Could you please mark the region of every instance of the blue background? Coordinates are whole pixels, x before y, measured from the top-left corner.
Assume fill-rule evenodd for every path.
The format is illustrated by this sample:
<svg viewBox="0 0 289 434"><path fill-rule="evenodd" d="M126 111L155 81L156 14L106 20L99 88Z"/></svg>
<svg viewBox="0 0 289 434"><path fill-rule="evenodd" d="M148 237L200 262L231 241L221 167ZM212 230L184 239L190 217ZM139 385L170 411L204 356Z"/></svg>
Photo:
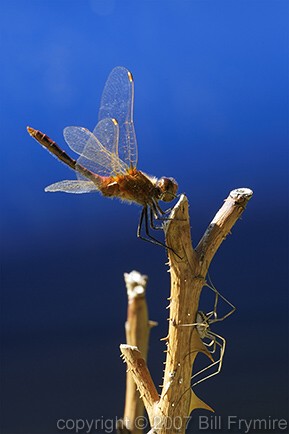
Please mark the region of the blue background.
<svg viewBox="0 0 289 434"><path fill-rule="evenodd" d="M197 393L215 409L217 415L237 415L243 418L287 417L288 341L288 195L288 1L139 1L57 1L2 1L1 30L2 65L0 71L1 94L2 280L1 305L1 434L55 434L57 419L95 418L122 416L126 367L120 362L118 345L125 341L126 294L122 274L133 269L149 275L148 300L151 319L160 323L151 333L149 364L156 385L161 383L164 344L158 339L166 335L166 298L170 295L165 250L136 239L136 229L140 209L94 195L45 194L44 187L59 180L73 178L73 173L54 159L26 134L26 125L42 130L65 148L61 130L68 125L95 126L102 89L108 74L114 66L123 65L132 71L135 79L135 124L139 147L139 169L157 176L173 176L178 180L180 191L188 194L194 245L230 191L238 186L254 189L254 197L213 261L210 273L215 284L237 307L237 312L225 322L215 326L214 330L226 337L228 343L222 374L197 387ZM195 412L192 427L197 425L197 415L207 412Z"/></svg>

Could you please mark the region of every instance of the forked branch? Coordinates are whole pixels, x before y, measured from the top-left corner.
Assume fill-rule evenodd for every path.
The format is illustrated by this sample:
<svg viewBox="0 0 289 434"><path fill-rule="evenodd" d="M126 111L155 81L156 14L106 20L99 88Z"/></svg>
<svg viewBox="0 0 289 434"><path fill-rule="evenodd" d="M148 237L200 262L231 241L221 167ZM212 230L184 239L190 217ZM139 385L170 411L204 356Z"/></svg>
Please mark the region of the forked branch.
<svg viewBox="0 0 289 434"><path fill-rule="evenodd" d="M156 397L156 391L146 367L144 369L141 355L134 349L122 348L122 352L133 374L135 381L141 389L145 406L148 413L152 429L159 434L184 433L187 420L192 410L198 408L212 409L195 395L191 387L192 366L199 351L211 358L210 354L201 340L196 327L194 327L201 291L206 281L207 272L212 259L222 242L230 232L233 226L244 210L247 203L254 193L250 190L244 188L232 191L208 227L204 235L195 250L192 247L187 199L183 194L175 207L174 207L165 228L166 244L171 247L168 251L171 279L171 286L169 324L168 335L166 339L167 353L162 391L161 396ZM139 364L139 360L143 369L135 369ZM193 327L183 327L191 323Z"/></svg>

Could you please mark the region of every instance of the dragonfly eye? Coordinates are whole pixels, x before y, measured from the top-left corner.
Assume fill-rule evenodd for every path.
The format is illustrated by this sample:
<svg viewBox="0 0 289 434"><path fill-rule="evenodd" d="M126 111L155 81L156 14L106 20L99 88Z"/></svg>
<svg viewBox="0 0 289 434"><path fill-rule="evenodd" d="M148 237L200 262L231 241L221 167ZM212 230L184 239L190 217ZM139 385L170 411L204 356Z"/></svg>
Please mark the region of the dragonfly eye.
<svg viewBox="0 0 289 434"><path fill-rule="evenodd" d="M174 178L161 177L157 182L157 185L155 185L159 188L160 192L160 200L164 201L165 202L169 202L173 200L176 196L177 191L178 189L178 185Z"/></svg>

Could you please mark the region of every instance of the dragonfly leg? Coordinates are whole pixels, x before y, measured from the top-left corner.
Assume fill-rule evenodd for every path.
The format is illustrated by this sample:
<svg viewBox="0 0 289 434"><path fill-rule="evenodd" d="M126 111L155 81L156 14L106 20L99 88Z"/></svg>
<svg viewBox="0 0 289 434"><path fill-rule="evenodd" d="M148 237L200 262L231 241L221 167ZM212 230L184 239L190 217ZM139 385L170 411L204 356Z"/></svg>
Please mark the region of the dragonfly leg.
<svg viewBox="0 0 289 434"><path fill-rule="evenodd" d="M161 214L163 215L171 213L172 209L173 209L174 205L169 208L165 210L162 210L158 203L157 202L157 206ZM178 198L182 195L178 194L180 195L176 195L175 194L174 199L177 198Z"/></svg>
<svg viewBox="0 0 289 434"><path fill-rule="evenodd" d="M161 221L163 221L174 220L169 217L165 216L166 213L167 215L167 211L163 211L159 205L156 201L152 200L152 202L150 205L151 208L153 212L154 218L155 219ZM157 226L156 228L153 229L157 229Z"/></svg>
<svg viewBox="0 0 289 434"><path fill-rule="evenodd" d="M153 201L151 206L153 207L155 215L155 219L162 221L174 220L183 221L185 220L183 219L181 219L171 218L165 215L168 214L172 211L173 208L170 208L164 211L161 208L157 202Z"/></svg>
<svg viewBox="0 0 289 434"><path fill-rule="evenodd" d="M149 233L148 218L148 209L146 205L142 210L141 214L137 231L137 237L145 241L162 246L162 247L169 248L168 246L167 246L163 243L155 238ZM144 223L145 227L145 233L147 237L147 238L142 236L141 234L142 228Z"/></svg>
<svg viewBox="0 0 289 434"><path fill-rule="evenodd" d="M170 213L171 212L173 208L172 207L166 210L162 210L162 209L159 204L158 202L154 202L154 205L157 211L160 216L165 216L165 215ZM169 218L167 217L163 217L164 220L169 220ZM161 217L156 217L159 218Z"/></svg>
<svg viewBox="0 0 289 434"><path fill-rule="evenodd" d="M153 201L152 201L149 207L150 209L150 227L155 230L163 230L163 225L159 226L158 227L155 223L155 220L163 222L170 220L174 220L172 219L163 215L166 214L162 211L157 202Z"/></svg>
<svg viewBox="0 0 289 434"><path fill-rule="evenodd" d="M159 220L158 217L154 211L154 210L151 206L150 209L150 227L155 230L163 230L163 226L156 226L154 220L157 219Z"/></svg>
<svg viewBox="0 0 289 434"><path fill-rule="evenodd" d="M146 205L142 210L137 230L137 237L143 240L163 247L170 250L177 256L181 259L182 259L173 249L155 238L149 233L149 227L148 220L149 222L148 215L148 208ZM147 237L147 238L142 236L141 233L142 227L144 223L145 225L145 233ZM152 227L151 225L152 229L156 229Z"/></svg>

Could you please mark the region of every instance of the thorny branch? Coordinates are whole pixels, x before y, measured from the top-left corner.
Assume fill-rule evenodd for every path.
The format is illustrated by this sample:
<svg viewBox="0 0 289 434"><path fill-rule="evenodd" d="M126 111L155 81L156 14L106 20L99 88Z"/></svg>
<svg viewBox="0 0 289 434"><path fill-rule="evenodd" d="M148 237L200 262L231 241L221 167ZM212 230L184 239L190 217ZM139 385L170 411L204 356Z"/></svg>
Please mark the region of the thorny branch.
<svg viewBox="0 0 289 434"><path fill-rule="evenodd" d="M136 348L121 347L122 353L138 387L143 397L143 401L148 413L152 430L158 434L184 433L187 419L193 409L199 408L212 409L195 395L191 387L192 366L199 351L211 357L199 336L196 327L182 327L183 324L194 324L198 309L199 299L211 261L222 242L230 232L233 226L243 212L253 192L245 187L231 192L220 209L215 216L195 250L192 247L187 199L183 194L175 206L165 227L166 244L171 247L168 251L171 280L169 327L168 335L166 339L167 349L164 377L161 396L157 394L143 357ZM177 420L178 424L173 422Z"/></svg>
<svg viewBox="0 0 289 434"><path fill-rule="evenodd" d="M128 299L127 320L125 325L126 335L126 344L138 348L145 360L147 357L149 337L151 328L157 325L157 323L149 320L146 298L146 288L148 277L136 271L124 274ZM125 434L125 433L134 434L142 434L143 431L136 422L138 418L143 416L144 412L144 405L137 388L131 372L128 369L126 381L126 389L125 406L123 419L118 421L117 426L118 433Z"/></svg>

